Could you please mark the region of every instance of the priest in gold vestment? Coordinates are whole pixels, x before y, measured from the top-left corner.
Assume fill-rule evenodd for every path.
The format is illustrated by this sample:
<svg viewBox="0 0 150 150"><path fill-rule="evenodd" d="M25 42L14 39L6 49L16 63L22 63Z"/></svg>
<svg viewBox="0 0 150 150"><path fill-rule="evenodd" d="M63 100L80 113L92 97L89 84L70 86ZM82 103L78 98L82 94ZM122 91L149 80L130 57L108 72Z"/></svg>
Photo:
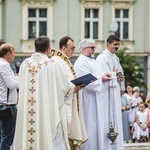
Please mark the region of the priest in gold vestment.
<svg viewBox="0 0 150 150"><path fill-rule="evenodd" d="M20 67L19 76L19 99L17 121L16 130L14 144L14 150L70 150L70 148L68 140L69 136L76 139L76 135L74 133L72 134L71 130L76 132L79 124L74 123L75 126L70 126L70 130L68 134L68 119L66 116L66 106L64 97L68 97L78 89L81 87L74 87L68 79L67 75L65 74L64 67L57 60L48 58L51 49L50 46L50 42L49 38L45 36L41 36L36 39L34 45L35 43L35 53L31 57L24 60ZM78 136L81 137L80 133L77 132Z"/></svg>
<svg viewBox="0 0 150 150"><path fill-rule="evenodd" d="M80 149L80 145L85 142L87 141L87 135L84 122L83 115L81 107L81 103L78 96L78 92L82 87L78 86L80 87L75 87L75 92L73 88L70 91L67 96L64 97L65 101L65 105L67 122L67 127L68 137L70 142L71 150L76 150ZM75 50L74 40L68 36L67 36L60 38L59 46L60 50L52 49L52 57L51 59L58 63L63 67L65 74L68 79L68 81L70 81L75 78L76 78L76 75L70 60L70 58L74 52Z"/></svg>

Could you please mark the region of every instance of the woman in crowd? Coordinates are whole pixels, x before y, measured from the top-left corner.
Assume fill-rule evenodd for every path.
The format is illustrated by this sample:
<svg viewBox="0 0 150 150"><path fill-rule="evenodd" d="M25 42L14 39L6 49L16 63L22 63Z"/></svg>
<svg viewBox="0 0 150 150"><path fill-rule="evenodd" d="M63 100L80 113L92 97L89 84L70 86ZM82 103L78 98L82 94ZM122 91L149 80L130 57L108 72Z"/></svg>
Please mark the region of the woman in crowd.
<svg viewBox="0 0 150 150"><path fill-rule="evenodd" d="M122 94L121 99L122 101L121 102L122 108L121 106L122 114L122 118L123 130L123 134L124 140L125 142L126 140L127 144L130 139L130 134L129 123L128 112L129 114L128 110L130 110L130 105L127 99L123 94L124 93L120 93Z"/></svg>

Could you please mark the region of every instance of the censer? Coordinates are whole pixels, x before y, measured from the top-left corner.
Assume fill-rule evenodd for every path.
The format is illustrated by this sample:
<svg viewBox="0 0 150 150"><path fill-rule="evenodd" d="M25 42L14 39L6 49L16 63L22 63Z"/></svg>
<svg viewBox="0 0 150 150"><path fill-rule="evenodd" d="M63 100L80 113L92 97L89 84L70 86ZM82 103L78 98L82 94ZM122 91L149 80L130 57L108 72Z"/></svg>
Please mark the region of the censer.
<svg viewBox="0 0 150 150"><path fill-rule="evenodd" d="M115 141L117 137L119 134L118 133L114 131L114 129L112 125L112 122L110 122L110 127L109 128L110 132L108 133L107 134L108 139L113 142L111 143L109 144L111 145L116 144Z"/></svg>
<svg viewBox="0 0 150 150"><path fill-rule="evenodd" d="M115 121L114 117L115 119L115 115L113 112L113 118L111 118L111 113L110 109L111 111L110 106L110 101L112 101L111 97L112 98L110 95L110 90L112 90L113 94L112 92L113 96L113 100L114 98L114 93L113 89L110 88L109 91L109 133L107 133L107 136L110 141L111 141L110 145L116 144L115 140L116 140L118 135L120 134L116 132L115 131ZM115 110L115 107L113 106L112 109L113 111L112 112L116 111ZM113 102L113 105L116 105L115 104L115 102ZM117 123L116 124L116 129L117 127ZM113 123L112 121L113 119ZM117 122L117 119L116 121Z"/></svg>

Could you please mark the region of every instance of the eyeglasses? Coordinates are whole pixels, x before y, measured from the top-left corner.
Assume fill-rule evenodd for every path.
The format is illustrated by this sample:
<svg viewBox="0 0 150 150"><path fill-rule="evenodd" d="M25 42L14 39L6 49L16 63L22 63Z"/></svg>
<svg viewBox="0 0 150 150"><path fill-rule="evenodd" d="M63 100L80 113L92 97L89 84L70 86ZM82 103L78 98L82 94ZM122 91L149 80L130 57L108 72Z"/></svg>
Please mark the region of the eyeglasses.
<svg viewBox="0 0 150 150"><path fill-rule="evenodd" d="M85 47L88 48L95 49L95 46L90 46L92 47Z"/></svg>

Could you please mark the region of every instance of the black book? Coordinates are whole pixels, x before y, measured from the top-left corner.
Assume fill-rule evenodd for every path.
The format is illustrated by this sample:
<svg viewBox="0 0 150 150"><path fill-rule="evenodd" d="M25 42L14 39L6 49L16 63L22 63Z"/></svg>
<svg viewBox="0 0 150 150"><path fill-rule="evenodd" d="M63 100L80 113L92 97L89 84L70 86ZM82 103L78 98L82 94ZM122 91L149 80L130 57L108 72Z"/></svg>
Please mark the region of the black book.
<svg viewBox="0 0 150 150"><path fill-rule="evenodd" d="M97 80L97 78L91 74L89 74L91 73L87 74L83 76L76 78L73 80L71 80L72 83L77 86L84 84L85 86L89 84L90 83L95 82L93 81Z"/></svg>

